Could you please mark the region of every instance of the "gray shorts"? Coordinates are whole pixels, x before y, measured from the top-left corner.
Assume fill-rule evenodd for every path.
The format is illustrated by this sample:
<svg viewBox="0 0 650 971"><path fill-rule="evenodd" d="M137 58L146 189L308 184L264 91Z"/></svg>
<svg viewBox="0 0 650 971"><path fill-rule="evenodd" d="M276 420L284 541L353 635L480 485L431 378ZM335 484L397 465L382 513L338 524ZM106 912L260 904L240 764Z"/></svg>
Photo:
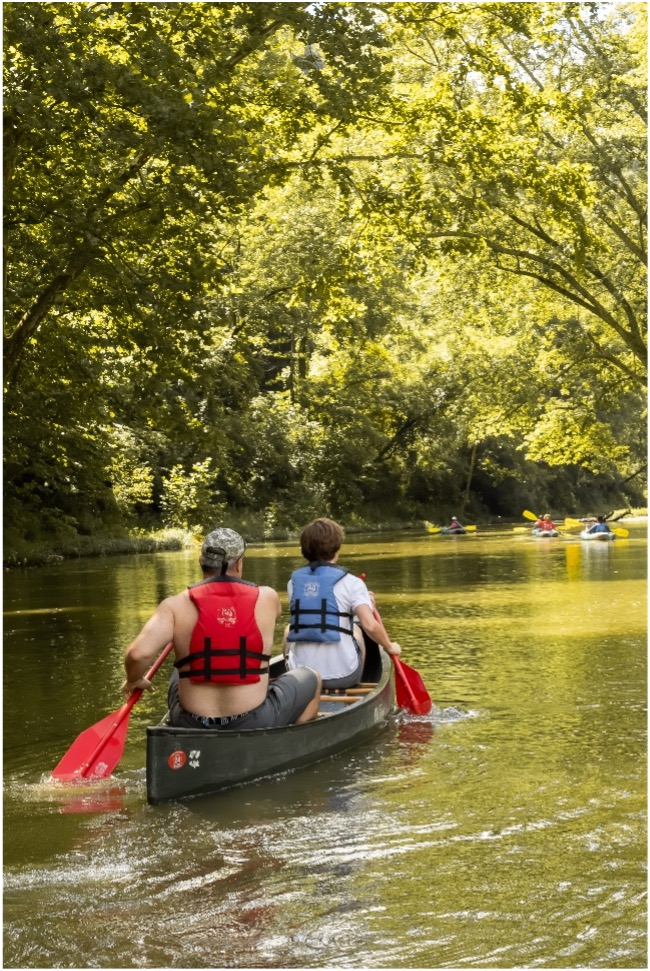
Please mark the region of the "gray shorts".
<svg viewBox="0 0 650 971"><path fill-rule="evenodd" d="M356 636L354 638L358 661L356 670L352 674L339 678L323 679L322 685L324 689L333 689L335 690L347 688L359 683L362 680L363 670L365 663L365 653L362 649Z"/></svg>
<svg viewBox="0 0 650 971"><path fill-rule="evenodd" d="M181 705L179 699L179 678L178 671L173 672L170 681L168 695L168 703L171 723L174 727L228 730L236 731L244 729L269 728L287 725L295 722L316 694L318 679L316 673L312 669L303 667L285 673L270 683L265 700L253 710L242 714L225 718L198 716L186 711Z"/></svg>

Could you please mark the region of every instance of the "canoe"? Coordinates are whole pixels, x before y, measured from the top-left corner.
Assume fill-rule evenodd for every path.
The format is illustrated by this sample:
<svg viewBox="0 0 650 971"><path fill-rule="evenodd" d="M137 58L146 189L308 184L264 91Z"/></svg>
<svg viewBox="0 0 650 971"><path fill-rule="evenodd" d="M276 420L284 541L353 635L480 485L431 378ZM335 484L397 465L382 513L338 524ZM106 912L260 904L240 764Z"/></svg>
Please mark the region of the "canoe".
<svg viewBox="0 0 650 971"><path fill-rule="evenodd" d="M266 729L250 729L237 732L210 729L176 728L169 724L167 715L160 724L147 729L146 783L148 801L152 804L212 793L265 776L310 764L357 745L383 728L394 701L393 665L388 655L373 641L364 635L366 643L366 660L361 684L343 691L322 693L318 718L304 724ZM270 663L271 677L277 676L286 670L283 657L276 657Z"/></svg>
<svg viewBox="0 0 650 971"><path fill-rule="evenodd" d="M454 529L447 527L442 527L439 531L441 535L466 535L468 531L464 528Z"/></svg>
<svg viewBox="0 0 650 971"><path fill-rule="evenodd" d="M586 531L581 531L580 536L581 540L594 541L606 541L615 540L616 534L612 532L605 532L589 533Z"/></svg>
<svg viewBox="0 0 650 971"><path fill-rule="evenodd" d="M559 531L554 529L552 530L544 530L533 528L532 531L532 535L539 538L551 538L559 536Z"/></svg>

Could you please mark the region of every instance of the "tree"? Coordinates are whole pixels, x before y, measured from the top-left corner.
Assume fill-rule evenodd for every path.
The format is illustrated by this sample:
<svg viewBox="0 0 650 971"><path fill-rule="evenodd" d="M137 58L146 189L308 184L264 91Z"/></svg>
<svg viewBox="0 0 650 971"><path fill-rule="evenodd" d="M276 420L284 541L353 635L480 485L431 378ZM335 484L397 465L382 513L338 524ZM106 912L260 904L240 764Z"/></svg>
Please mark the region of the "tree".
<svg viewBox="0 0 650 971"><path fill-rule="evenodd" d="M241 212L267 184L284 179L297 137L315 126L350 126L361 103L376 96L382 85L382 62L373 49L383 38L366 12L344 4L325 4L312 11L307 3L5 4L5 421L9 474L6 483L9 500L30 489L51 496L52 476L46 469L67 470L61 484L95 509L109 485L106 472L114 458L109 425L134 422L133 434L138 440L152 423L172 433L186 422L187 404L178 389L192 384L212 325L229 321L219 295L230 268L224 255ZM327 65L298 63L306 41L318 44ZM178 442L170 441L157 461L170 470ZM60 363L75 376L61 388ZM85 488L91 467L98 489Z"/></svg>
<svg viewBox="0 0 650 971"><path fill-rule="evenodd" d="M297 136L315 124L351 125L359 105L381 83L381 63L371 51L382 39L369 16L347 4L323 4L311 12L307 3L15 4L5 4L5 189L7 245L5 380L13 383L21 361L50 311L63 323L108 306L115 317L127 318L139 344L152 340L163 316L174 311L189 326L202 283L216 281L223 270L214 236L215 221L234 214L272 179L282 178L283 160ZM292 60L291 47L303 36L319 41L329 68L303 71ZM364 56L352 49L362 36ZM166 302L163 295L170 289L176 300Z"/></svg>
<svg viewBox="0 0 650 971"><path fill-rule="evenodd" d="M588 338L591 356L616 368L633 382L646 381L645 305L646 267L645 93L643 8L635 3L607 18L601 4L411 4L395 4L387 28L395 51L397 82L389 116L377 119L377 130L390 132L380 141L385 165L358 182L371 205L391 219L431 258L442 253L480 253L497 268L520 279L537 281L561 298L578 340ZM349 152L342 157L350 168L360 157ZM360 159L366 170L368 155Z"/></svg>
<svg viewBox="0 0 650 971"><path fill-rule="evenodd" d="M353 517L371 502L408 515L432 502L481 502L479 495L534 459L545 482L583 468L633 477L645 450L638 420L644 348L645 253L643 139L642 10L617 6L611 18L592 4L18 3L5 5L5 456L6 516L23 532L39 522L72 530L162 516L192 523L225 503L277 526L323 511Z"/></svg>

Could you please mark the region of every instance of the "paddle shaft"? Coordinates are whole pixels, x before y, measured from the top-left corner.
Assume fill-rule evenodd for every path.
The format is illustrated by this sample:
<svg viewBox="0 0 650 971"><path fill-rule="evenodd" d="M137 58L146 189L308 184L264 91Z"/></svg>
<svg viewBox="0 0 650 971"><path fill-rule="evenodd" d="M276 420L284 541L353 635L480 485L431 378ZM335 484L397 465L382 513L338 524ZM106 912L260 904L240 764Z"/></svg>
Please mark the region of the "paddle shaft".
<svg viewBox="0 0 650 971"><path fill-rule="evenodd" d="M416 714L427 714L432 705L428 692L418 672L402 663L396 654L390 653L390 657L394 667L396 682L396 691L398 704ZM423 697L420 701L416 696L414 689L407 677L407 669L415 681ZM373 605L373 615L375 619L382 627L388 639L390 640L382 619L377 608ZM360 573L360 578L365 581L366 573Z"/></svg>
<svg viewBox="0 0 650 971"><path fill-rule="evenodd" d="M127 700L116 712L112 721L88 757L79 767L78 776L82 778L86 776L89 770L124 720L129 717L132 709L142 696L144 689L136 689ZM165 648L144 676L147 680L151 680L162 665L173 648L171 641Z"/></svg>

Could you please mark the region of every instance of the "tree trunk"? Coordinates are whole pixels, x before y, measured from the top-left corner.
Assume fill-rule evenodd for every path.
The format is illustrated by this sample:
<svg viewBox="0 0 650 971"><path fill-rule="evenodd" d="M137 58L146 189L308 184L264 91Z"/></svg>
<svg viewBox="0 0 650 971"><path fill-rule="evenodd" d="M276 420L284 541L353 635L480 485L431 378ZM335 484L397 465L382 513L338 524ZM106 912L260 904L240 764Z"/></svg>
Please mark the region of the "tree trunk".
<svg viewBox="0 0 650 971"><path fill-rule="evenodd" d="M477 444L474 444L472 447L466 485L465 488L460 510L460 516L461 522L463 517L465 509L469 500L470 490L476 462L477 452Z"/></svg>

